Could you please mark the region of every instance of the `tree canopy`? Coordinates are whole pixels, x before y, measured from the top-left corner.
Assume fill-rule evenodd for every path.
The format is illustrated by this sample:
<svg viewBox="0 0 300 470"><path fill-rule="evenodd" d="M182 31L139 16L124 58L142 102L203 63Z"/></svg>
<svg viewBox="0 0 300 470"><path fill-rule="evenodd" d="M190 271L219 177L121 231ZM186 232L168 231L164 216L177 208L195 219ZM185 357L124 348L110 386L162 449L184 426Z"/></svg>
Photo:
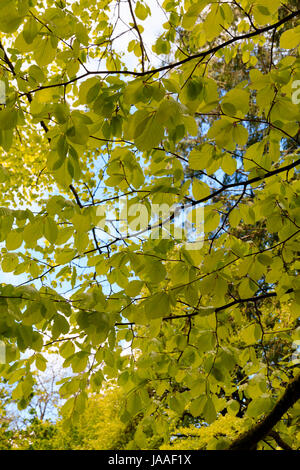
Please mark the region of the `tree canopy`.
<svg viewBox="0 0 300 470"><path fill-rule="evenodd" d="M60 392L65 401L62 411L66 425L76 425L87 406L89 392L98 393L105 382L116 379L124 397L119 415L124 427L137 416L141 416L133 439L138 449L147 446L147 435L159 436L166 447L175 443L169 438L175 426L193 426L192 434L211 427L211 437L221 422L239 423L229 439L212 437L208 448L267 448L266 438L272 434L278 444L285 435L293 446L299 411L300 377L297 371L299 351L300 260L299 255L300 229L299 125L300 117L300 13L297 0L183 1L86 0L70 1L0 0L0 236L1 248L0 307L0 339L5 350L5 361L0 366L1 377L13 387L12 398L24 409L31 402L35 370L45 371L49 353L60 354L70 375L60 380Z"/></svg>

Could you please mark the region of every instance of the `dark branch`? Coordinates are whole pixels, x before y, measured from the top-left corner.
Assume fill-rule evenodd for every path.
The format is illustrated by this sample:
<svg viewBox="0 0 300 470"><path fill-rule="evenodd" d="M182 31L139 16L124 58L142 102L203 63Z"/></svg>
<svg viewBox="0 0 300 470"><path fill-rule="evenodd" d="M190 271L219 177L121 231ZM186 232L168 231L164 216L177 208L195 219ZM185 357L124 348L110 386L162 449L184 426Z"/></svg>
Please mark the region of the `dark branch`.
<svg viewBox="0 0 300 470"><path fill-rule="evenodd" d="M42 86L22 94L20 96L31 94L44 89L60 86L66 86L90 75L98 75L102 74L109 75L129 75L137 77L141 77L149 75L153 75L157 73L173 69L195 59L204 58L228 46L233 43L244 40L275 29L296 17L300 15L300 9L294 12L275 23L256 30L246 34L234 37L218 45L207 50L190 56L180 61L165 65L161 67L140 72L129 70L112 70L88 71L77 77L65 82Z"/></svg>
<svg viewBox="0 0 300 470"><path fill-rule="evenodd" d="M240 436L229 446L228 450L255 450L258 443L268 435L269 435L275 425L282 417L300 398L300 374L291 382L290 382L282 396L278 401L270 413L260 422L248 431Z"/></svg>
<svg viewBox="0 0 300 470"><path fill-rule="evenodd" d="M292 448L284 441L283 440L279 434L279 433L273 430L269 433L269 436L273 438L279 447L280 447L284 450L288 450L290 451L294 449Z"/></svg>

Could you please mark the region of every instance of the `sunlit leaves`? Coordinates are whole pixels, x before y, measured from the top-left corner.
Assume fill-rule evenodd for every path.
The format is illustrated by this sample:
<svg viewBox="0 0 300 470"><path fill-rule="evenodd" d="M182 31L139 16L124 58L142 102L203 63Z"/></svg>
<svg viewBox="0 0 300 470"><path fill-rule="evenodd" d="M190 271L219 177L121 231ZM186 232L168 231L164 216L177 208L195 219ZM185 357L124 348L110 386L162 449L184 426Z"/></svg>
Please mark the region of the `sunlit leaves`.
<svg viewBox="0 0 300 470"><path fill-rule="evenodd" d="M210 191L208 186L204 183L198 180L194 180L193 182L192 189L193 195L196 200L200 200L200 199L204 198L210 194Z"/></svg>
<svg viewBox="0 0 300 470"><path fill-rule="evenodd" d="M22 244L23 240L22 235L19 231L11 231L8 235L6 239L6 248L10 251L18 249Z"/></svg>
<svg viewBox="0 0 300 470"><path fill-rule="evenodd" d="M297 47L300 43L300 28L299 26L290 30L283 32L280 38L280 47L284 48L285 49L291 49Z"/></svg>
<svg viewBox="0 0 300 470"><path fill-rule="evenodd" d="M135 8L135 13L137 17L141 20L145 20L151 11L149 7L146 7L148 6L144 4L139 1L138 1Z"/></svg>
<svg viewBox="0 0 300 470"><path fill-rule="evenodd" d="M201 170L205 169L208 165L213 156L214 150L213 146L208 144L204 144L200 149L193 149L189 157L189 167L192 169L197 170Z"/></svg>
<svg viewBox="0 0 300 470"><path fill-rule="evenodd" d="M159 294L155 294L150 298L145 301L144 305L146 316L150 319L160 318L160 317L169 315L170 309L170 303L169 296L165 293L157 293Z"/></svg>
<svg viewBox="0 0 300 470"><path fill-rule="evenodd" d="M239 124L235 121L228 118L222 118L214 123L207 133L208 138L213 138L219 147L223 147L229 150L234 150L237 144L243 147L246 143L248 139L248 131L243 125Z"/></svg>
<svg viewBox="0 0 300 470"><path fill-rule="evenodd" d="M24 15L28 12L26 6L23 11L18 11L18 9L15 0L11 0L7 2L1 2L1 11L0 30L5 33L12 33L16 31L24 19Z"/></svg>
<svg viewBox="0 0 300 470"><path fill-rule="evenodd" d="M56 240L58 235L58 229L56 224L53 218L49 217L47 217L44 221L44 225L43 230L45 238L51 243L55 243Z"/></svg>
<svg viewBox="0 0 300 470"><path fill-rule="evenodd" d="M130 445L145 448L151 432L166 439L169 419L181 419L187 412L211 430L223 411L232 417L239 413L256 420L270 405L269 391L278 396L290 365L299 304L299 188L297 136L300 110L292 92L299 77L299 63L294 50L298 46L299 26L283 21L285 13L277 0L262 0L239 8L235 5L202 0L191 2L164 2L161 6L165 18L156 36L149 39L145 33L150 16L156 21L156 8L141 0L133 3L127 34L109 20L112 2L72 3L36 6L25 2L0 2L1 58L5 96L0 109L0 144L2 149L0 230L2 282L0 300L0 337L22 351L34 350L30 365L43 372L47 366L43 349L58 352L76 376L62 383L61 393L68 399L62 411L67 420L77 419L86 407L87 383L97 393L106 381L118 377L118 384L126 393L121 416L124 423L134 417L143 415ZM31 380L7 369L4 373L21 381L13 395L24 404L30 395ZM181 236L168 228L175 220L174 206L182 210L184 220L177 221ZM134 205L143 205L145 220L138 225ZM212 436L206 446L219 449L227 443ZM121 213L121 202L126 197L128 214ZM292 49L289 56L280 49Z"/></svg>
<svg viewBox="0 0 300 470"><path fill-rule="evenodd" d="M3 130L7 130L12 129L16 126L17 122L17 111L14 109L5 108L7 109L2 109L0 112L0 129Z"/></svg>
<svg viewBox="0 0 300 470"><path fill-rule="evenodd" d="M239 116L239 110L242 116L246 115L248 111L249 107L249 94L247 91L240 89L236 88L228 92L225 96L222 101L222 109L224 113L230 116Z"/></svg>

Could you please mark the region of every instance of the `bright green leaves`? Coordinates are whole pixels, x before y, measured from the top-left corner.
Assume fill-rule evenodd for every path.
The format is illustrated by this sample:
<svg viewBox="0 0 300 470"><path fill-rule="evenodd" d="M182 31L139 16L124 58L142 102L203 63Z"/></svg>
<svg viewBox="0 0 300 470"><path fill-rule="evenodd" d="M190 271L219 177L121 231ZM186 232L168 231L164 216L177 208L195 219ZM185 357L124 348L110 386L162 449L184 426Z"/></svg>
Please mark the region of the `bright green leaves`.
<svg viewBox="0 0 300 470"><path fill-rule="evenodd" d="M47 361L43 355L38 353L35 357L35 363L38 370L42 371L42 372L46 370L47 365Z"/></svg>
<svg viewBox="0 0 300 470"><path fill-rule="evenodd" d="M240 335L241 340L248 345L255 344L260 338L261 340L262 332L261 328L259 324L255 323L248 326L243 330L242 331Z"/></svg>
<svg viewBox="0 0 300 470"><path fill-rule="evenodd" d="M213 350L215 346L216 342L216 337L214 331L203 331L198 335L197 342L197 347L200 353L201 352L206 353Z"/></svg>
<svg viewBox="0 0 300 470"><path fill-rule="evenodd" d="M132 126L132 136L137 147L141 150L149 150L159 145L164 136L164 132L163 123L160 118L157 112L149 113L146 111L141 110L136 112L133 118L131 128Z"/></svg>
<svg viewBox="0 0 300 470"><path fill-rule="evenodd" d="M150 13L151 15L151 11L150 9L147 5L142 3L139 1L138 1L135 8L135 15L141 20L145 20Z"/></svg>
<svg viewBox="0 0 300 470"><path fill-rule="evenodd" d="M6 1L2 1L0 5L0 31L4 33L12 33L16 31L22 22L27 11L26 11L28 7L26 2L24 6L26 7L20 11L18 7L17 2L13 0Z"/></svg>
<svg viewBox="0 0 300 470"><path fill-rule="evenodd" d="M25 368L20 370L23 372L23 376L20 380L17 385L12 392L12 399L19 401L18 402L18 408L20 409L24 409L29 405L32 395L34 383L34 380L32 375L33 374L29 373Z"/></svg>
<svg viewBox="0 0 300 470"><path fill-rule="evenodd" d="M134 280L132 281L130 281L124 289L126 294L130 296L131 297L135 297L140 293L144 283L142 281Z"/></svg>
<svg viewBox="0 0 300 470"><path fill-rule="evenodd" d="M5 109L0 110L0 130L6 130L13 129L17 124L17 117L18 119L17 111L14 109L5 108Z"/></svg>
<svg viewBox="0 0 300 470"><path fill-rule="evenodd" d="M150 82L142 80L138 78L129 82L124 90L123 99L125 105L135 105L139 103L148 103L151 101L158 103L164 98L166 91L162 84L165 82ZM179 91L175 84L175 92L174 89L174 85L172 90L176 93Z"/></svg>
<svg viewBox="0 0 300 470"><path fill-rule="evenodd" d="M142 408L143 407L141 395L139 391L133 391L133 392L129 394L126 400L126 410L129 414L131 416L135 416Z"/></svg>
<svg viewBox="0 0 300 470"><path fill-rule="evenodd" d="M23 240L21 232L16 230L12 230L7 236L6 241L6 247L8 251L12 251L18 249L22 244Z"/></svg>
<svg viewBox="0 0 300 470"><path fill-rule="evenodd" d="M257 25L267 26L268 34L260 35L243 11L229 4L199 0L175 3L171 0L162 4L168 19L151 45L165 62L157 73L151 55L140 72L141 44L134 30L117 38L108 18L109 3L97 9L85 2L73 2L69 10L60 4L27 11L26 2L0 2L0 28L7 57L0 51L1 64L10 69L5 78L6 102L0 111L0 140L3 150L0 177L2 204L8 207L34 204L34 212L0 208L1 267L3 274L0 299L0 335L23 351L29 348L36 352L30 362L43 372L46 367L42 346L58 351L77 376L65 381L61 391L69 398L62 411L67 417L78 416L85 406L88 382L97 393L105 380L119 376L118 386L128 392L123 421L142 412L145 418L137 430L134 443L143 449L150 437L145 422L154 421L154 433L166 438L169 417L176 419L188 410L201 424L211 425L226 406L231 417L241 410L234 394L238 392L249 418L257 418L268 406L267 387L251 382L261 370L266 384L266 353L270 359L268 372L276 395L276 380L285 382L285 361L290 361L292 338L297 338L294 321L298 313L300 284L295 280L299 269L299 181L296 163L298 155L292 138L298 132L299 108L292 100L294 83L299 79L299 65L294 53L282 58L275 35L271 64L268 37L272 38L272 26L277 20L278 0L260 0L243 7ZM145 209L146 230L154 203L177 204L205 200L194 208L188 221L193 223L204 208L203 244L196 250L181 249L185 241L176 236L165 240L149 229L149 239L108 233L110 214L124 193L129 196L128 208L141 203ZM290 22L281 35L280 48L297 48L299 27L291 29ZM5 285L6 272L31 277L31 284L19 289ZM137 23L149 20L151 4L140 0L133 5ZM123 50L134 53L137 66L131 66L115 45L120 38ZM260 298L258 314L249 299L271 291L276 300ZM132 212L126 221L130 231L139 230ZM225 445L213 437L210 447ZM101 57L100 72L92 67ZM23 397L21 384L15 397ZM31 388L25 380L26 397ZM247 179L256 178L254 184L247 184ZM287 172L284 165L296 165Z"/></svg>
<svg viewBox="0 0 300 470"><path fill-rule="evenodd" d="M66 134L68 140L72 143L80 145L85 145L88 139L89 135L88 127L83 123L74 123L74 125L69 128Z"/></svg>
<svg viewBox="0 0 300 470"><path fill-rule="evenodd" d="M59 124L64 124L68 120L70 113L68 106L64 103L57 103L54 107L54 115Z"/></svg>
<svg viewBox="0 0 300 470"><path fill-rule="evenodd" d="M262 155L264 154L265 143L262 141L253 144L247 148L243 158L244 165L244 169L247 171L251 170L251 169L259 167L260 168L264 168L268 169L268 165L266 165L266 157Z"/></svg>
<svg viewBox="0 0 300 470"><path fill-rule="evenodd" d="M280 47L284 49L292 49L297 47L300 43L300 26L297 26L297 27L283 32L280 38Z"/></svg>
<svg viewBox="0 0 300 470"><path fill-rule="evenodd" d="M248 278L244 278L241 282L239 286L239 294L241 298L247 298L252 296L257 289L257 287L254 282L250 279Z"/></svg>
<svg viewBox="0 0 300 470"><path fill-rule="evenodd" d="M57 339L61 334L65 334L68 333L69 329L69 324L65 317L62 315L58 314L56 315L55 315L52 328L52 335L53 339Z"/></svg>
<svg viewBox="0 0 300 470"><path fill-rule="evenodd" d="M211 41L217 37L222 31L222 26L226 28L232 24L233 18L233 12L228 4L214 4L210 7L210 11L207 16L206 20L203 25L203 27L206 37L207 41Z"/></svg>
<svg viewBox="0 0 300 470"><path fill-rule="evenodd" d="M193 182L192 186L192 190L193 196L195 200L199 200L204 198L208 196L210 194L210 190L207 184L201 181L195 179Z"/></svg>
<svg viewBox="0 0 300 470"><path fill-rule="evenodd" d="M285 97L279 97L276 101L272 109L270 114L273 121L292 121L299 120L300 114L299 107L295 104L291 102L291 100ZM293 135L296 131L296 128L292 129Z"/></svg>
<svg viewBox="0 0 300 470"><path fill-rule="evenodd" d="M203 170L209 167L214 155L214 147L209 144L205 144L200 147L200 149L193 149L189 157L189 167L194 170Z"/></svg>
<svg viewBox="0 0 300 470"><path fill-rule="evenodd" d="M51 217L46 217L44 221L43 228L43 232L45 237L50 243L54 244L57 239L58 235L58 229L56 224L53 218Z"/></svg>
<svg viewBox="0 0 300 470"><path fill-rule="evenodd" d="M116 147L112 152L107 171L109 177L106 181L107 186L119 186L123 189L128 186L129 180L134 188L139 188L144 182L144 174L142 169L134 153L124 148L120 147Z"/></svg>
<svg viewBox="0 0 300 470"><path fill-rule="evenodd" d="M247 412L247 416L251 417L252 418L257 419L262 415L268 413L271 409L274 403L273 401L268 394L262 394L261 396L257 398L252 400L248 407Z"/></svg>
<svg viewBox="0 0 300 470"><path fill-rule="evenodd" d="M0 165L0 184L3 183L5 183L9 178L9 172L6 167L5 167L2 165Z"/></svg>
<svg viewBox="0 0 300 470"><path fill-rule="evenodd" d="M246 90L235 88L227 93L222 100L222 110L226 115L240 117L244 117L247 113L249 109L249 94Z"/></svg>
<svg viewBox="0 0 300 470"><path fill-rule="evenodd" d="M228 154L224 153L226 154L222 157L221 166L222 170L227 174L229 175L233 175L235 172L237 168L237 161L229 154Z"/></svg>
<svg viewBox="0 0 300 470"><path fill-rule="evenodd" d="M274 2L271 0L259 0L255 5L253 9L253 14L255 22L260 25L263 25L267 23L271 23L275 22L278 18L278 9L280 5L280 1L279 0L275 0Z"/></svg>
<svg viewBox="0 0 300 470"><path fill-rule="evenodd" d="M152 46L152 49L156 54L161 55L159 54L166 55L170 53L170 42L166 40L163 36L160 36L156 41L155 45Z"/></svg>
<svg viewBox="0 0 300 470"><path fill-rule="evenodd" d="M37 35L39 30L37 21L32 17L30 17L25 24L23 30L23 36L27 44L31 44Z"/></svg>
<svg viewBox="0 0 300 470"><path fill-rule="evenodd" d="M85 103L89 104L94 101L97 97L100 91L102 84L97 77L91 77L86 80L82 83L81 84L79 89L78 98L81 104L85 104Z"/></svg>
<svg viewBox="0 0 300 470"><path fill-rule="evenodd" d="M215 420L217 417L216 409L215 408L212 398L208 397L204 405L202 413L205 420L208 424L210 424L215 421Z"/></svg>
<svg viewBox="0 0 300 470"><path fill-rule="evenodd" d="M64 248L56 251L56 263L60 265L62 265L70 262L76 255L76 250L74 249L68 248Z"/></svg>
<svg viewBox="0 0 300 470"><path fill-rule="evenodd" d="M87 28L83 23L79 22L77 22L75 28L75 32L77 41L85 46L88 46L89 42L89 32Z"/></svg>
<svg viewBox="0 0 300 470"><path fill-rule="evenodd" d="M191 113L198 112L206 113L210 111L216 107L218 103L219 97L217 87L217 83L213 80L209 78L204 78L191 78L183 85L182 90L179 96L183 104L186 105Z"/></svg>
<svg viewBox="0 0 300 470"><path fill-rule="evenodd" d="M292 66L294 59L290 57L285 57L281 62L277 70L271 70L268 74L264 74L258 70L254 69L250 70L250 76L251 82L250 87L256 90L256 104L258 108L258 114L264 116L269 116L271 121L279 131L273 133L275 138L280 139L286 133L292 136L296 134L298 129L295 123L299 118L299 107L294 103L292 98L291 83L292 76L290 73L290 67ZM280 132L281 128L283 132Z"/></svg>
<svg viewBox="0 0 300 470"><path fill-rule="evenodd" d="M201 396L193 400L189 408L190 411L192 415L196 418L200 416L201 416L202 412L203 412L203 408L206 402L206 396Z"/></svg>
<svg viewBox="0 0 300 470"><path fill-rule="evenodd" d="M133 263L133 269L135 269L140 278L146 282L150 282L154 284L158 284L164 280L166 276L166 269L164 265L161 261L151 257L152 256L146 256L143 260L143 264L139 266L135 266Z"/></svg>
<svg viewBox="0 0 300 470"><path fill-rule="evenodd" d="M10 272L14 271L17 266L19 261L17 255L12 253L11 253L4 255L2 258L1 267L3 272Z"/></svg>
<svg viewBox="0 0 300 470"><path fill-rule="evenodd" d="M186 85L185 94L185 95L188 102L191 101L200 100L202 96L201 95L203 92L203 80L189 79Z"/></svg>
<svg viewBox="0 0 300 470"><path fill-rule="evenodd" d="M170 409L174 411L177 415L181 416L184 410L184 405L182 401L182 396L181 398L180 394L176 394L178 395L171 396L169 399L169 403Z"/></svg>
<svg viewBox="0 0 300 470"><path fill-rule="evenodd" d="M8 152L12 146L13 140L13 132L18 122L18 113L16 109L7 107L0 110L0 144L5 151Z"/></svg>
<svg viewBox="0 0 300 470"><path fill-rule="evenodd" d="M129 121L125 126L125 137L134 141L136 146L141 150L150 150L158 146L162 141L166 139L168 134L169 143L167 145L172 147L188 133L195 136L197 133L197 125L195 120L187 114L187 109L171 98L163 99L164 92L159 98L160 103L158 107L148 111L144 108L137 111L131 116ZM143 90L147 89L144 86ZM129 90L126 94L129 95ZM148 88L151 90L152 86Z"/></svg>
<svg viewBox="0 0 300 470"><path fill-rule="evenodd" d="M220 217L219 213L215 210L213 206L209 205L210 206L205 206L204 213L204 229L206 233L215 230L219 225L220 221Z"/></svg>
<svg viewBox="0 0 300 470"><path fill-rule="evenodd" d="M36 62L38 66L42 67L47 65L51 63L55 58L57 51L57 44L58 42L56 38L50 35L45 37L40 40L39 41L39 47L34 50L34 57Z"/></svg>
<svg viewBox="0 0 300 470"><path fill-rule="evenodd" d="M210 139L213 139L219 147L224 148L228 150L234 150L236 147L236 145L243 147L247 143L248 137L248 132L246 128L242 125L237 123L234 119L227 118L223 118L213 123L206 136Z"/></svg>
<svg viewBox="0 0 300 470"><path fill-rule="evenodd" d="M63 187L67 187L71 184L73 180L78 180L81 175L81 171L78 154L74 146L70 143L73 138L79 142L82 137L85 142L88 138L88 134L82 133L82 127L79 126L76 128L72 125L67 132L67 135L62 135L55 139L54 148L48 155L47 163L47 167L54 177L58 184ZM83 145L82 140L81 139L81 144L76 145ZM86 129L84 132L88 132Z"/></svg>
<svg viewBox="0 0 300 470"><path fill-rule="evenodd" d="M208 0L198 0L198 1L190 5L182 19L182 24L183 28L187 30L191 30L199 17L199 15L206 5L209 3Z"/></svg>
<svg viewBox="0 0 300 470"><path fill-rule="evenodd" d="M160 318L164 316L168 316L170 312L170 299L167 293L161 292L163 293L159 293L155 294L148 299L144 302L145 313L147 317L147 318L151 319Z"/></svg>
<svg viewBox="0 0 300 470"><path fill-rule="evenodd" d="M91 226L91 219L89 214L88 211L83 211L80 213L78 213L74 215L71 219L71 221L76 231L80 233L89 231L89 230Z"/></svg>
<svg viewBox="0 0 300 470"><path fill-rule="evenodd" d="M82 255L86 250L90 240L89 237L88 233L76 232L74 238L74 245L80 255Z"/></svg>

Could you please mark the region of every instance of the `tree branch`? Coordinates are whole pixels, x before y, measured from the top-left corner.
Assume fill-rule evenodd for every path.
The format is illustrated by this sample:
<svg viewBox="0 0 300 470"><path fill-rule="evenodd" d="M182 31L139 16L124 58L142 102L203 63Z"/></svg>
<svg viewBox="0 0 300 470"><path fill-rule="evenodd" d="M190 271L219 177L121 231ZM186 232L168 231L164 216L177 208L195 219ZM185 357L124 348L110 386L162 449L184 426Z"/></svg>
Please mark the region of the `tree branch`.
<svg viewBox="0 0 300 470"><path fill-rule="evenodd" d="M284 450L290 450L288 451L295 450L292 448L284 441L283 440L279 434L279 433L273 430L268 434L268 435L274 439L278 446L279 446Z"/></svg>
<svg viewBox="0 0 300 470"><path fill-rule="evenodd" d="M34 93L41 90L61 86L66 86L90 75L99 75L103 74L108 75L129 75L137 77L141 77L149 75L153 75L157 73L167 71L182 65L192 60L206 57L228 46L233 43L254 37L277 28L294 18L300 15L300 9L294 12L275 23L245 34L244 35L236 36L216 46L188 57L179 61L156 68L140 72L132 70L106 70L88 71L65 82L42 86L19 95L21 97L25 95Z"/></svg>
<svg viewBox="0 0 300 470"><path fill-rule="evenodd" d="M269 435L275 425L282 417L300 398L300 373L294 380L290 382L281 398L278 401L270 413L260 422L248 431L240 436L229 446L228 450L255 450L258 443L268 435Z"/></svg>

